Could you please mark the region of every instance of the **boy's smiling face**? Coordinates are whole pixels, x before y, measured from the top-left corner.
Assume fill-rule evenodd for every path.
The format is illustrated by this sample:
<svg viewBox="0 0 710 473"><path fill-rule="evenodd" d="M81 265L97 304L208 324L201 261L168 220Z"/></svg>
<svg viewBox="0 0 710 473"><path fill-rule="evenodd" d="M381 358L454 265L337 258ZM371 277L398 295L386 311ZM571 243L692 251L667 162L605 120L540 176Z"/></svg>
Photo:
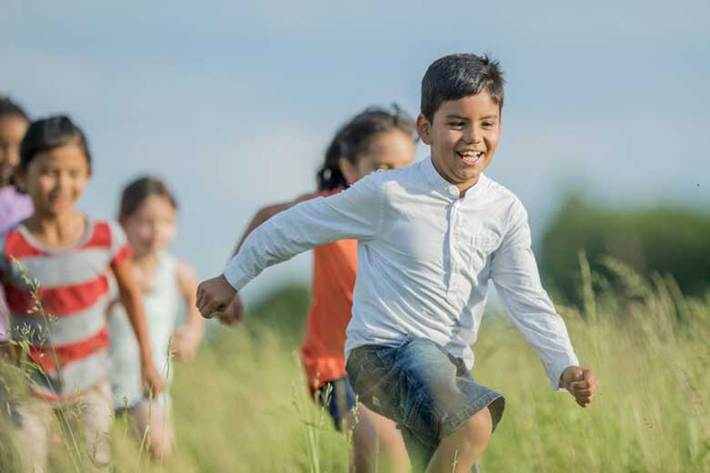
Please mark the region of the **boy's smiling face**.
<svg viewBox="0 0 710 473"><path fill-rule="evenodd" d="M477 183L481 174L489 164L497 147L500 130L500 106L490 95L486 89L477 94L443 102L435 112L431 123L424 115L418 115L417 127L422 140L431 147L431 153L434 166L442 177L458 187L462 195L471 187Z"/></svg>

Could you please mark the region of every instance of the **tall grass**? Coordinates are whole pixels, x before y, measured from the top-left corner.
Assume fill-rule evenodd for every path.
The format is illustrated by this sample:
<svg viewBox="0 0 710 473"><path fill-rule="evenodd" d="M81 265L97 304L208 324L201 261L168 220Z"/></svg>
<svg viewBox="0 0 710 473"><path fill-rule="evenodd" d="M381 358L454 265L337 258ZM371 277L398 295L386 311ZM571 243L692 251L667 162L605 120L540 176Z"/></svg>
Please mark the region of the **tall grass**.
<svg viewBox="0 0 710 473"><path fill-rule="evenodd" d="M617 278L602 285L589 270L582 272L584 303L581 309L560 307L582 363L597 370L600 380L599 394L590 408L580 409L566 392L552 392L538 359L505 317L492 313L486 318L474 349L477 357L474 378L506 395L507 405L504 417L481 461L484 472L710 472L710 349L710 299L686 300L671 279L659 277L646 281L615 261L607 260L607 267ZM115 468L119 472L345 472L348 466L348 437L335 431L328 416L310 402L296 352L307 301L307 291L293 288L275 294L237 329L219 328L194 363L177 365L173 391L177 444L177 456L165 465L152 463L139 452L139 442L120 420L114 427ZM62 450L58 448L53 461L56 471L63 471ZM13 455L4 447L0 449L0 462ZM6 420L0 432L9 433ZM0 471L13 471L4 465L0 464Z"/></svg>

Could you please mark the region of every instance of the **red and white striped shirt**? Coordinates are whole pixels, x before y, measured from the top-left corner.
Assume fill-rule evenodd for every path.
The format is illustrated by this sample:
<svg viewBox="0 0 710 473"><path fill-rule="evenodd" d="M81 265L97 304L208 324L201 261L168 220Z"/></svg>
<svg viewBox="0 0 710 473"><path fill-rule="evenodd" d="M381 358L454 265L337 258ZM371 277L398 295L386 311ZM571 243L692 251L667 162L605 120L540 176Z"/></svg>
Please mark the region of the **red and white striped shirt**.
<svg viewBox="0 0 710 473"><path fill-rule="evenodd" d="M34 238L22 224L7 233L0 249L0 273L10 314L9 338L13 341L26 342L33 365L31 376L31 390L37 396L49 399L63 399L75 397L108 377L109 359L108 355L109 341L105 312L109 296L110 276L109 269L121 264L130 254L125 235L117 222L87 220L85 235L74 246L66 248L51 248Z"/></svg>

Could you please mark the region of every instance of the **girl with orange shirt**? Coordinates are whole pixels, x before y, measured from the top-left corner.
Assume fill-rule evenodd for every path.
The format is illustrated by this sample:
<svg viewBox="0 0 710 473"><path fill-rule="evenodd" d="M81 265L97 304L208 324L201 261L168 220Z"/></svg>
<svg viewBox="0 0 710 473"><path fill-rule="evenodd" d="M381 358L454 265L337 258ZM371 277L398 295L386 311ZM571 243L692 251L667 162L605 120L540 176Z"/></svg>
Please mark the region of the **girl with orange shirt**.
<svg viewBox="0 0 710 473"><path fill-rule="evenodd" d="M338 429L353 429L353 444L352 467L357 472L379 471L407 471L409 467L407 454L401 435L392 421L358 404L357 422L354 415L355 395L349 383L345 369L344 351L346 328L350 320L353 292L357 269L357 242L353 240L341 240L315 248L312 285L313 297L307 320L307 328L301 351L302 359L310 389L315 400L327 408ZM274 215L302 201L336 193L373 171L391 169L409 165L413 162L415 151L415 130L413 120L396 107L391 111L379 108L369 108L354 117L339 129L325 153L325 162L317 174L318 191L287 202L264 207L252 219L235 251L253 230ZM232 324L241 318L241 304L237 297L234 302L220 317L224 323Z"/></svg>

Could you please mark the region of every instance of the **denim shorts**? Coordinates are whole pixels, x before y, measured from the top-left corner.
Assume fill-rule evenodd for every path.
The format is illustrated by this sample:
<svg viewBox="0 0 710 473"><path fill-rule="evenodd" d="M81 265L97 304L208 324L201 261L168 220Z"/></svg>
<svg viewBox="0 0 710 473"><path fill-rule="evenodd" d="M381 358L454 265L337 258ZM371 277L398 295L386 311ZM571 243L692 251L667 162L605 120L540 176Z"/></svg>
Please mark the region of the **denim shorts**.
<svg viewBox="0 0 710 473"><path fill-rule="evenodd" d="M356 397L347 376L338 379L324 383L315 390L314 394L314 398L318 403L326 408L335 425L338 430L342 430L342 422L345 416L355 407L356 401Z"/></svg>
<svg viewBox="0 0 710 473"><path fill-rule="evenodd" d="M504 398L496 392L475 382L461 359L455 358L438 345L427 339L407 337L399 346L367 345L356 348L350 353L346 368L352 385L360 401L369 408L395 421L402 432L414 468L424 468L442 439L455 431L477 412L488 407L491 413L494 430L500 420L504 409Z"/></svg>

